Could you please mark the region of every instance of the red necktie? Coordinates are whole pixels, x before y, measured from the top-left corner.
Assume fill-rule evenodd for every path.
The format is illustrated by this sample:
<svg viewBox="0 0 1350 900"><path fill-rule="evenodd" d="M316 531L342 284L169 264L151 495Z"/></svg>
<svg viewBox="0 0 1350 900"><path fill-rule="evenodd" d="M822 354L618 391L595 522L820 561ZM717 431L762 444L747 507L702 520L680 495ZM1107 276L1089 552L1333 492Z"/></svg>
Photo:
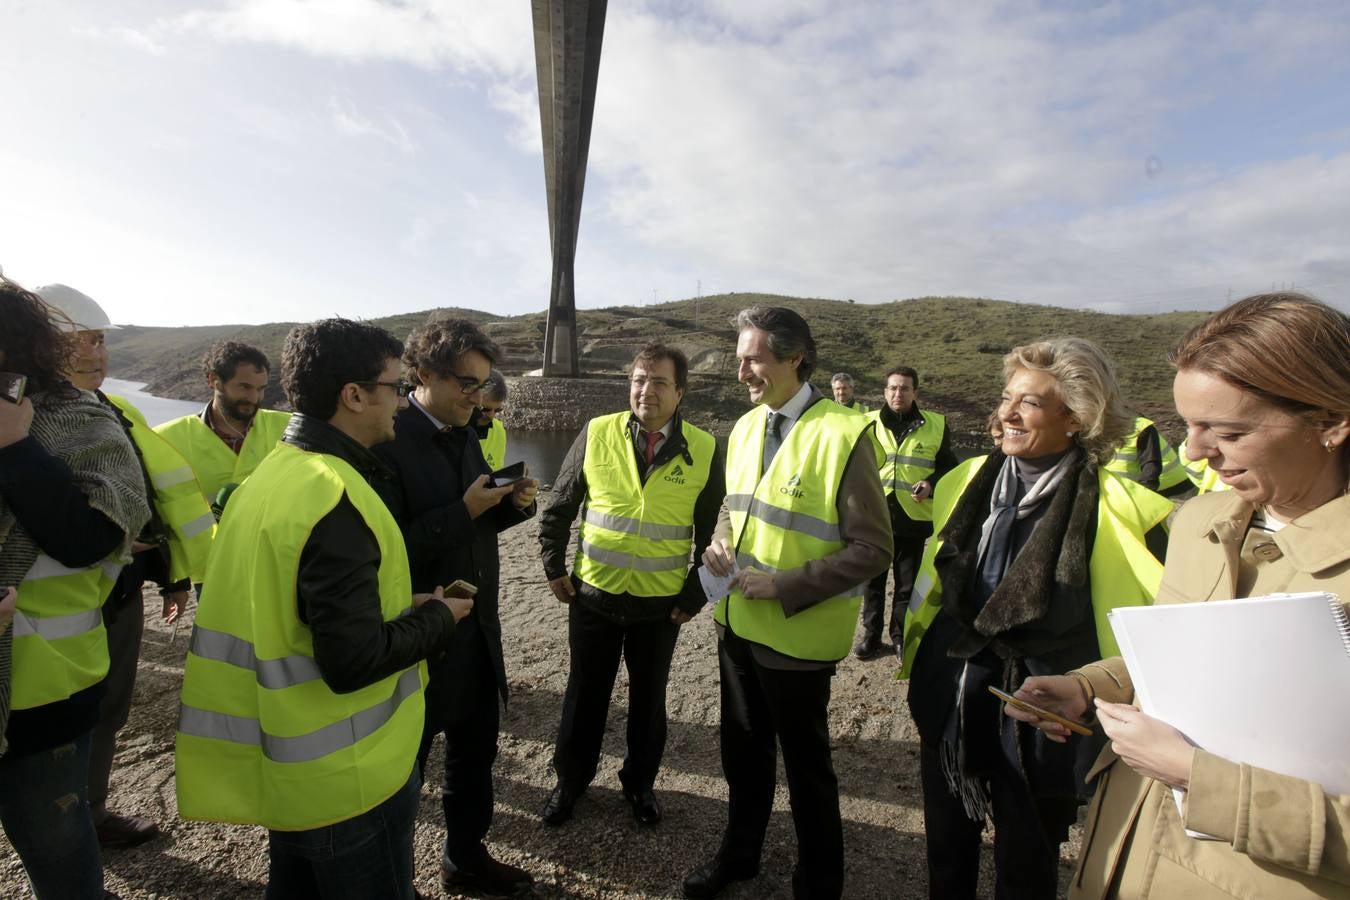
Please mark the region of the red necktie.
<svg viewBox="0 0 1350 900"><path fill-rule="evenodd" d="M646 432L645 436L646 441L645 456L646 465L650 466L654 459L657 444L663 436L661 432Z"/></svg>

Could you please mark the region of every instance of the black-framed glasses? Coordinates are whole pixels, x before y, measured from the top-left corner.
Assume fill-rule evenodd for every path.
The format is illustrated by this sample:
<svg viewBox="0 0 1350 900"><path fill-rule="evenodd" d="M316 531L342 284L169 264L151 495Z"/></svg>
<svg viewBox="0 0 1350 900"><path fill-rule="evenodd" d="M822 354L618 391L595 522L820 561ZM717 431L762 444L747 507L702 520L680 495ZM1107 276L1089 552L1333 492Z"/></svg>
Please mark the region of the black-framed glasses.
<svg viewBox="0 0 1350 900"><path fill-rule="evenodd" d="M400 398L404 398L410 395L414 389L414 385L405 380L401 379L395 382L379 381L359 382L358 385L365 386L386 386L391 387Z"/></svg>
<svg viewBox="0 0 1350 900"><path fill-rule="evenodd" d="M485 389L488 385L488 381L478 381L471 377L462 376L452 373L452 377L456 380L462 393L466 395L477 393Z"/></svg>

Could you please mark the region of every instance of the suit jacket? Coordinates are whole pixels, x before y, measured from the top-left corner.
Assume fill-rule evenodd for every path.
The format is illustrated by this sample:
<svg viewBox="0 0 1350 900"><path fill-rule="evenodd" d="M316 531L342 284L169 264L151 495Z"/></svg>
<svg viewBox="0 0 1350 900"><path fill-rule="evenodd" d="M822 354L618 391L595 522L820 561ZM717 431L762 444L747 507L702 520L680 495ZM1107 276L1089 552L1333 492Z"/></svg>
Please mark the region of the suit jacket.
<svg viewBox="0 0 1350 900"><path fill-rule="evenodd" d="M463 649L471 642L484 641L491 660L501 698L506 701L508 691L503 659L498 605L499 569L497 534L534 516L536 505L518 510L508 494L498 505L472 520L463 501L464 491L481 475L490 473L475 432L469 427L454 427L441 432L422 410L411 405L396 416L396 440L372 448L391 470L393 475L374 484L399 524L405 537L414 592L427 592L461 578L478 586L473 610L459 623L445 657L431 662L432 676L455 678L458 664L473 657Z"/></svg>

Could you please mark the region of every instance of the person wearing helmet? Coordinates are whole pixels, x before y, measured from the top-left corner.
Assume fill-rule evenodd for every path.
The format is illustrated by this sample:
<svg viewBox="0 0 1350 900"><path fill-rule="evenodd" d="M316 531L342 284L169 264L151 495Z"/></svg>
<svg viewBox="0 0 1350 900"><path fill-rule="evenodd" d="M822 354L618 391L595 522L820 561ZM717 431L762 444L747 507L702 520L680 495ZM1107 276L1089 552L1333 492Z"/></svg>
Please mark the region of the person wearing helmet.
<svg viewBox="0 0 1350 900"><path fill-rule="evenodd" d="M105 848L130 848L155 838L160 831L152 818L109 810L106 804L118 730L128 721L144 624L142 588L147 580L160 585L165 622L173 622L187 608L191 579L200 580L215 523L184 458L150 428L141 412L125 398L104 394L101 389L109 367L105 331L117 328L99 304L84 293L61 283L36 288L35 293L70 321L61 327L74 335L66 375L73 386L92 393L116 415L137 454L152 516L134 542L132 562L124 567L103 607L110 663L99 718L92 735L88 777L89 805L100 845Z"/></svg>

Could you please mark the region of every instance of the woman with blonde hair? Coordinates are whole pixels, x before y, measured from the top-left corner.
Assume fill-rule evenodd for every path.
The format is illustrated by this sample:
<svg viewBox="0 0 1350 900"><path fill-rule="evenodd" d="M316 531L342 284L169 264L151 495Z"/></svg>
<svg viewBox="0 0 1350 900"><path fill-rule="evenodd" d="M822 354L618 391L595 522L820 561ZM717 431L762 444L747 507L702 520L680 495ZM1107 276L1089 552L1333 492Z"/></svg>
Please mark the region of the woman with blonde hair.
<svg viewBox="0 0 1350 900"><path fill-rule="evenodd" d="M1230 491L1204 494L1185 504L1173 524L1167 565L1157 603L1201 602L1282 592L1323 591L1350 598L1350 495L1350 317L1302 294L1277 293L1248 297L1213 315L1185 336L1173 354L1175 407L1187 423L1189 454L1204 459ZM1350 897L1350 796L1331 795L1316 783L1228 760L1192 746L1176 729L1134 708L1132 680L1121 659L1114 656L1058 676L1027 678L1018 695L1074 719L1092 710L1111 742L1094 765L1095 793L1071 898L1247 898ZM1064 728L1007 707L1006 715L1036 725L1052 740L1065 740ZM1186 792L1181 812L1173 798L1173 788ZM1208 841L1187 836L1186 828L1206 834Z"/></svg>
<svg viewBox="0 0 1350 900"><path fill-rule="evenodd" d="M1029 674L1056 673L1115 651L1104 615L1111 606L1149 603L1158 583L1166 538L1161 526L1173 507L1170 501L1103 468L1130 425L1111 363L1101 349L1089 341L1069 337L1018 346L1003 359L1004 388L997 415L1002 440L990 455L966 461L937 483L934 502L934 538L925 551L905 627L902 674L909 677L908 704L919 732L930 896L948 898L974 898L984 822L991 817L995 827L996 894L1000 897L1055 897L1060 849L1086 792L1082 778L1099 744L1059 744L1035 729L1005 718L989 687L1012 691Z"/></svg>

